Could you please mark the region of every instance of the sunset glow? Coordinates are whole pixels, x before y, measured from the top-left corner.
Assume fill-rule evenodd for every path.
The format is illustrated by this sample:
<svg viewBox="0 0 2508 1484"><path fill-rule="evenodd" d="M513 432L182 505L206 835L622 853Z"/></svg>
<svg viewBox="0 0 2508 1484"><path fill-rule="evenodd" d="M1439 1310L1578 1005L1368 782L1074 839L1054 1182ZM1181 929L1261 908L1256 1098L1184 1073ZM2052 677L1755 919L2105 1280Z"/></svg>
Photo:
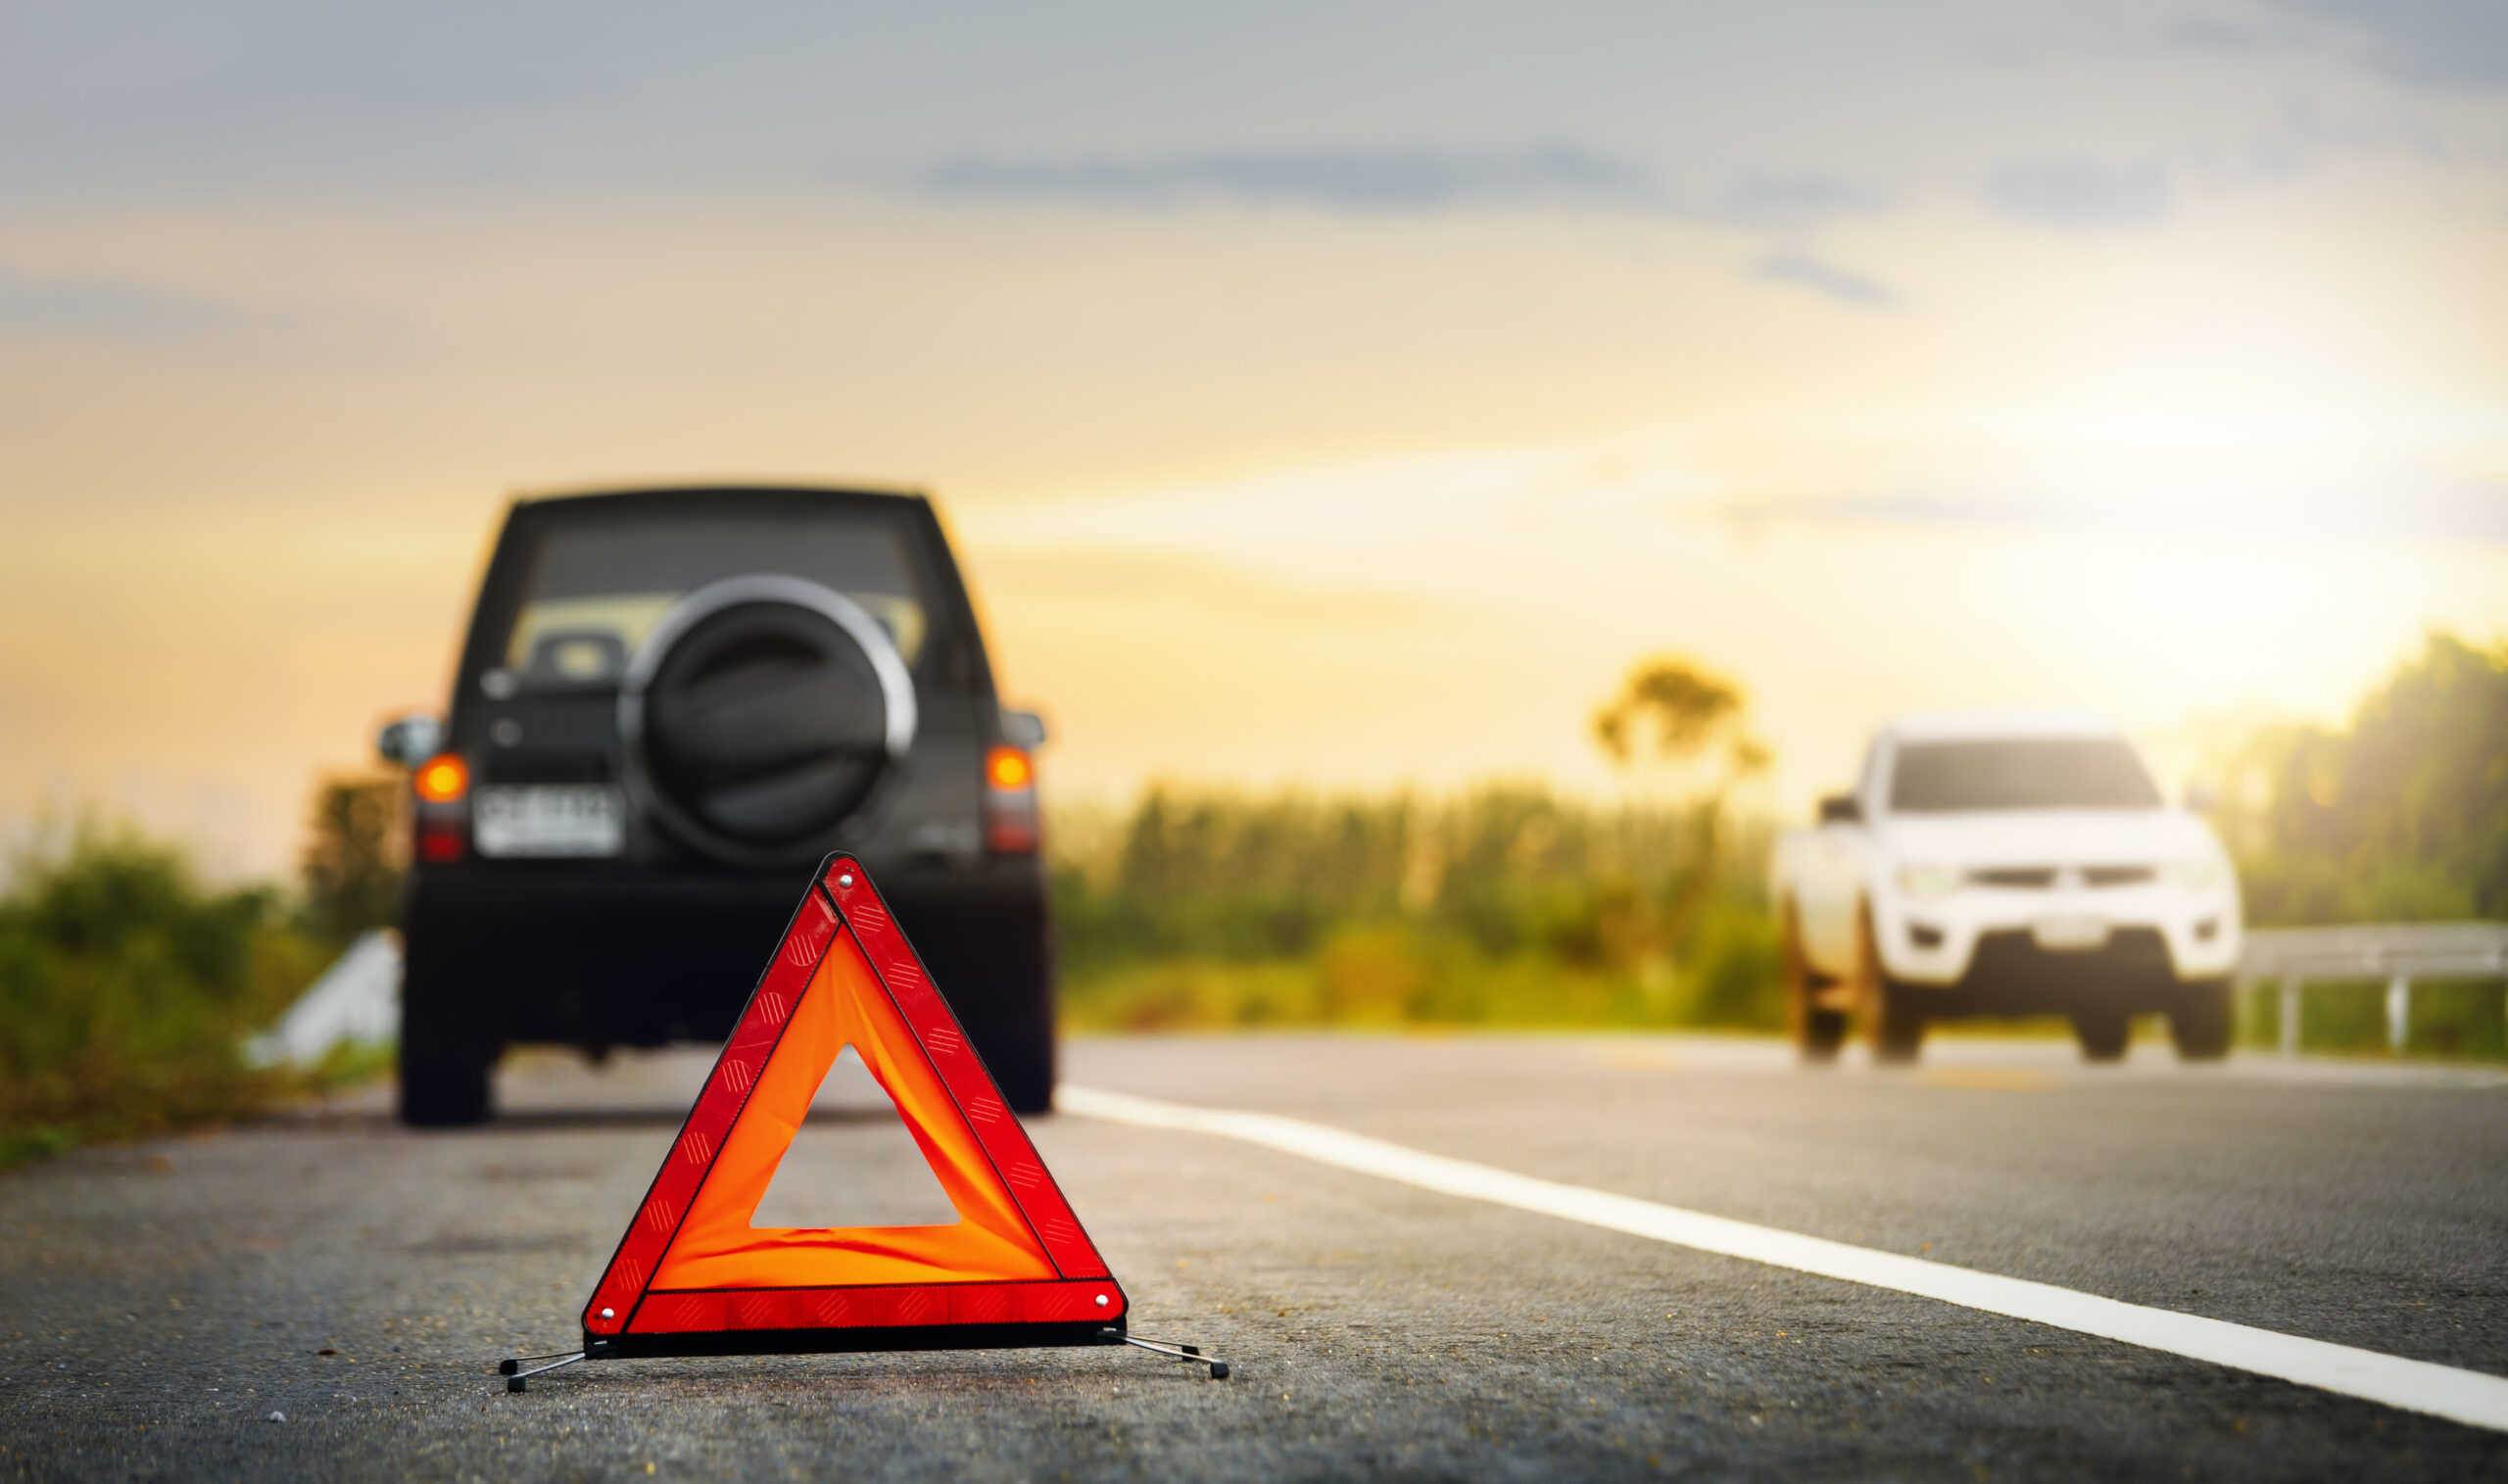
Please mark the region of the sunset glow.
<svg viewBox="0 0 2508 1484"><path fill-rule="evenodd" d="M98 83L75 26L0 47L0 92L18 97L0 178L0 814L132 813L241 872L283 868L315 772L366 768L376 720L441 703L483 544L513 491L730 476L930 489L959 540L1010 695L1048 715L1047 798L1122 797L1152 777L1335 788L1536 776L1594 792L1618 788L1583 721L1638 655L1681 651L1742 682L1775 759L1760 802L1790 812L1840 779L1870 725L1910 706L2013 701L2106 709L2165 748L2234 718L2336 715L2432 626L2488 639L2508 627L2508 80L2441 66L2448 43L2362 5L2218 6L1935 7L1886 23L1861 6L1781 5L1715 27L1594 16L1517 48L1506 12L1468 8L1441 49L1387 20L1286 13L1187 36L1151 9L1061 29L1037 19L851 21L812 37L685 38L642 12L589 44L536 31L407 97L307 78L362 76L363 32L246 35ZM781 97L763 83L811 48L844 61Z"/></svg>

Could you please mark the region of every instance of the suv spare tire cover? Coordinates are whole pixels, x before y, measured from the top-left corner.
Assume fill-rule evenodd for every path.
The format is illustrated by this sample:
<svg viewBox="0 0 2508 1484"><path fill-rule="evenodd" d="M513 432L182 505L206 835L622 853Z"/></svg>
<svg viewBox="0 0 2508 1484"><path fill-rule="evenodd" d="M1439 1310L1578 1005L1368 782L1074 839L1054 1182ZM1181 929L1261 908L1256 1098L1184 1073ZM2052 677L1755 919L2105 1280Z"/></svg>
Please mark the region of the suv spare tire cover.
<svg viewBox="0 0 2508 1484"><path fill-rule="evenodd" d="M835 829L859 806L889 767L907 754L918 717L911 679L888 633L857 604L820 584L795 577L763 574L725 579L691 592L662 616L631 660L621 684L618 720L631 792L644 810L690 843L724 860L762 865L823 853Z"/></svg>

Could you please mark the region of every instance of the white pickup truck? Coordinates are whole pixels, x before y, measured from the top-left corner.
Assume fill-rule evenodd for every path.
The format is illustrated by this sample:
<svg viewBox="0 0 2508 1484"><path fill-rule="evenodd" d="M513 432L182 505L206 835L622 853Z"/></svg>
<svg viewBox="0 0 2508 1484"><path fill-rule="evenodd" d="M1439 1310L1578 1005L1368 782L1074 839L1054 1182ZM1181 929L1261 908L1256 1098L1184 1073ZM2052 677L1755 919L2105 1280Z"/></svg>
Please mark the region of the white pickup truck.
<svg viewBox="0 0 2508 1484"><path fill-rule="evenodd" d="M2197 1061L2225 1057L2233 1034L2231 979L2241 951L2242 914L2237 878L2217 838L2199 817L2167 804L2141 756L2118 730L2092 717L2039 713L1965 713L1905 716L1875 735L1854 791L1821 799L1817 825L1784 832L1771 858L1771 899L1778 911L1793 1034L1808 1061L1833 1060L1859 1011L1877 1061L1912 1061L1930 1020L1978 1015L2068 1014L2090 1061L2121 1058L2134 1014L2164 1012L2180 1056Z"/></svg>

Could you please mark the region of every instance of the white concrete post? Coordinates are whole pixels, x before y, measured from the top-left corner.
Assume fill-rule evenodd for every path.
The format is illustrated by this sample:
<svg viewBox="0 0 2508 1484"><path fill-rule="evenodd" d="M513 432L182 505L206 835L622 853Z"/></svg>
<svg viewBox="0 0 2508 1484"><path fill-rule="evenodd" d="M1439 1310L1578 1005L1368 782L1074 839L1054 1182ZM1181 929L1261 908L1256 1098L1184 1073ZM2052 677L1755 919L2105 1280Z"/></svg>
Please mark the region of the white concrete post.
<svg viewBox="0 0 2508 1484"><path fill-rule="evenodd" d="M2386 1003L2387 1037L2390 1050L2399 1054L2404 1048L2407 1040L2411 982L2409 977L2398 975L2389 980Z"/></svg>
<svg viewBox="0 0 2508 1484"><path fill-rule="evenodd" d="M2286 976L2280 983L2279 1051L2285 1057L2295 1058L2299 1052L2301 986L2298 978Z"/></svg>

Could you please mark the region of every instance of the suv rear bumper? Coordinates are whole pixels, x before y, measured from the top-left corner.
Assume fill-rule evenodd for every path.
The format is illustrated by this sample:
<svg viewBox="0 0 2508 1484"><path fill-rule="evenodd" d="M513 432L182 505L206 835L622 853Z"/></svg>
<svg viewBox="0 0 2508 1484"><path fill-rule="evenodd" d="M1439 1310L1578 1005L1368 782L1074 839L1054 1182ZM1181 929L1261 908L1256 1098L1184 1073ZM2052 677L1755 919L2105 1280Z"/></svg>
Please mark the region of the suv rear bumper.
<svg viewBox="0 0 2508 1484"><path fill-rule="evenodd" d="M555 1042L596 1049L727 1036L812 878L806 867L787 873L671 872L571 863L467 862L413 870L401 914L408 950L407 996L430 1026L457 1028L472 1043ZM1002 857L972 864L871 864L882 892L940 990L981 1048L997 1026L1051 1015L1051 953L1043 871L1035 857Z"/></svg>

